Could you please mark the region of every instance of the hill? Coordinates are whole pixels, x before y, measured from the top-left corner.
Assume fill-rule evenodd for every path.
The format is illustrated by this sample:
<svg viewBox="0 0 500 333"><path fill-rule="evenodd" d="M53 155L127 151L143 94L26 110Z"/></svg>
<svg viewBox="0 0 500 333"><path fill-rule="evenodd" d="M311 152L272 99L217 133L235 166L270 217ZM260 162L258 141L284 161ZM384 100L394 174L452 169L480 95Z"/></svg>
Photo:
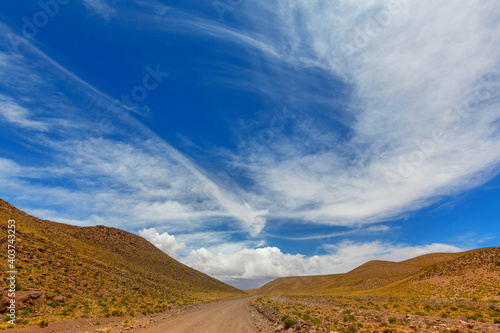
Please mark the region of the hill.
<svg viewBox="0 0 500 333"><path fill-rule="evenodd" d="M245 290L247 293L254 294L279 294L291 292L302 292L313 291L317 286L335 279L340 274L334 274L330 275L304 276L288 277L278 278L272 281L257 289Z"/></svg>
<svg viewBox="0 0 500 333"><path fill-rule="evenodd" d="M461 254L464 254L453 259L428 266L417 273L410 276L396 283L389 285L374 292L379 295L390 295L419 298L425 296L435 299L467 299L500 300L500 247L473 250Z"/></svg>
<svg viewBox="0 0 500 333"><path fill-rule="evenodd" d="M374 260L366 263L346 273L330 275L278 278L272 281L258 289L252 290L252 294L275 295L287 295L362 296L400 296L416 298L422 297L445 298L449 297L462 298L483 298L489 295L497 296L500 291L500 261L498 255L500 248L486 248L457 253L440 253L428 254L400 262Z"/></svg>
<svg viewBox="0 0 500 333"><path fill-rule="evenodd" d="M143 313L153 313L188 304L242 295L241 291L178 262L141 237L122 230L103 226L89 227L81 227L41 220L25 213L0 199L0 229L3 234L7 236L7 221L13 218L16 222L16 258L15 265L18 272L16 282L18 313L17 323L45 325L48 321L63 318L93 317ZM8 242L3 242L2 247L2 258L0 267L4 272L8 270L7 253ZM0 300L0 312L4 312L9 300L7 296L7 288L3 288Z"/></svg>

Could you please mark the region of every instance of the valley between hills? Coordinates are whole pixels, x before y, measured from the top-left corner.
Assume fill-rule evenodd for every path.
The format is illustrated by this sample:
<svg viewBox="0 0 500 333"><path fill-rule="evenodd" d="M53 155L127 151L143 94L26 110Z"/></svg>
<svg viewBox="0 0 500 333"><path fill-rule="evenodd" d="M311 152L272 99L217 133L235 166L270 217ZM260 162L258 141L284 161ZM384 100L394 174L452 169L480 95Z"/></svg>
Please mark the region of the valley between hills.
<svg viewBox="0 0 500 333"><path fill-rule="evenodd" d="M118 229L103 226L79 227L38 219L21 211L0 199L0 229L7 236L7 221L14 219L16 223L16 327L10 325L7 307L10 303L8 282L6 277L0 300L0 310L3 322L0 327L15 332L273 332L373 332L386 333L409 332L500 332L500 247L487 248L458 253L434 253L400 262L370 261L345 274L278 278L258 289L241 291L178 262L141 237ZM8 271L7 242L3 243L0 264L3 273Z"/></svg>

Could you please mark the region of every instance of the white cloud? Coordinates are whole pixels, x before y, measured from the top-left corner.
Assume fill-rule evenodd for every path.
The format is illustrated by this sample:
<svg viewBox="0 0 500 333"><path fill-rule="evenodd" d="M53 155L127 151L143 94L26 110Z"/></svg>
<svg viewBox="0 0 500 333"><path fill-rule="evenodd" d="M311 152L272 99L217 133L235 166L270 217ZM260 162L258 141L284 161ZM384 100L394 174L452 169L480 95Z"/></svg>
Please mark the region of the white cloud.
<svg viewBox="0 0 500 333"><path fill-rule="evenodd" d="M42 129L50 127L51 131L47 136L23 137L23 140L51 154L53 165L42 167L28 167L18 163L24 178L51 180L70 180L76 189L71 190L31 183L16 177L9 178L6 183L13 187L23 189L22 193L44 193L49 202L68 203L67 198L79 197L79 203L86 210L62 210L60 217L66 220L90 222L89 215L100 216L107 219L108 224L123 227L123 221L131 221L136 226L170 224L180 228L173 222L184 221L184 227L217 219L219 224L231 221L235 228L241 228L254 235L260 232L266 222L265 215L268 211L255 209L245 200L245 193L221 188L212 180L207 172L198 167L195 163L127 113L134 110L119 103L115 105L113 99L80 79L34 46L25 41L26 54L14 51L10 53L0 53L0 82L9 87L9 98L3 98L2 116L18 126ZM14 31L0 23L2 36L15 36ZM13 47L9 39L1 38L0 44L8 49ZM33 105L37 100L45 102L37 107L23 108L19 105ZM57 90L62 81L69 90L64 92ZM45 116L36 121L30 118L41 115ZM33 195L25 195L25 199L33 198ZM37 61L26 61L30 56ZM52 140L55 135L59 137L57 141ZM111 127L101 126L107 122Z"/></svg>
<svg viewBox="0 0 500 333"><path fill-rule="evenodd" d="M42 121L38 121L30 119L32 114L26 109L22 107L16 103L6 96L0 94L0 119L11 123L22 128L33 129L41 131L45 131L48 129L48 125Z"/></svg>
<svg viewBox="0 0 500 333"><path fill-rule="evenodd" d="M101 16L106 19L108 19L115 14L115 10L111 7L109 5L105 0L82 0L83 4L90 10Z"/></svg>
<svg viewBox="0 0 500 333"><path fill-rule="evenodd" d="M265 283L275 278L290 276L311 275L344 273L370 260L376 260L401 261L429 253L444 252L457 252L465 250L453 245L435 243L421 246L412 246L401 244L394 244L382 241L364 242L357 243L347 240L334 244L327 244L322 246L329 254L307 256L299 254L285 254L278 247L252 248L241 249L237 252L233 251L219 252L215 254L211 251L204 248L193 250L185 260L188 265L214 277L242 288L250 288L257 287L256 283Z"/></svg>
<svg viewBox="0 0 500 333"><path fill-rule="evenodd" d="M282 276L312 274L317 274L331 266L339 263L338 259L330 256L320 256L306 257L300 254L283 254L278 247L264 247L266 248L248 249L244 249L234 253L222 253L214 254L206 249L202 248L192 251L187 259L187 263L193 267L206 273L224 280L231 279L247 279L270 278Z"/></svg>
<svg viewBox="0 0 500 333"><path fill-rule="evenodd" d="M341 137L325 124L329 119L311 120L319 114L296 110L300 115L292 126L292 136L280 136L267 148L254 155L234 154L233 160L257 185L262 195L254 197L257 203L270 202L269 217L289 218L333 225L353 225L386 220L426 206L443 196L464 191L488 181L497 171L493 168L500 163L500 135L497 110L500 105L500 48L499 4L470 1L448 4L431 1L305 1L282 1L278 4L258 2L258 8L267 7L271 13L276 13L279 24L267 25L253 11L248 15L257 19L256 27L261 33L282 27L271 44L280 52L287 51L293 57L323 64L336 79L341 78L351 90L349 107L334 110L353 120L347 122L349 134ZM280 81L294 81L284 75ZM303 85L313 78L303 77ZM333 97L330 104L335 106L337 97Z"/></svg>
<svg viewBox="0 0 500 333"><path fill-rule="evenodd" d="M341 273L356 267L368 261L378 259L376 260L400 261L431 253L450 252L458 252L466 250L454 245L436 243L418 246L411 246L403 244L394 244L382 241L362 242L356 242L345 240L337 244L328 244L323 246L330 254L338 257L342 260L342 264L337 269L335 273Z"/></svg>
<svg viewBox="0 0 500 333"><path fill-rule="evenodd" d="M143 237L164 252L174 258L178 258L178 252L185 250L186 246L184 242L179 242L176 240L174 235L170 235L166 232L159 234L156 228L152 228L146 229L146 228L139 231L139 235Z"/></svg>

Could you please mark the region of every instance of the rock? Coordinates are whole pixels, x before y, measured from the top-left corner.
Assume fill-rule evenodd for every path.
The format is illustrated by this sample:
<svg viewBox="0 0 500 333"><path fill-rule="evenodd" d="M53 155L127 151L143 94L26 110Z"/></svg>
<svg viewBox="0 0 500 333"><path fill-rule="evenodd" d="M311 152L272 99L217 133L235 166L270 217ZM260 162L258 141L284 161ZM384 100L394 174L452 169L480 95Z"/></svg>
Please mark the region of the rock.
<svg viewBox="0 0 500 333"><path fill-rule="evenodd" d="M0 313L1 313L5 312L7 308L10 303L10 299L4 296L0 298Z"/></svg>
<svg viewBox="0 0 500 333"><path fill-rule="evenodd" d="M64 301L65 297L64 299L64 296L62 296L58 295L60 296L56 296L52 299L55 301Z"/></svg>
<svg viewBox="0 0 500 333"><path fill-rule="evenodd" d="M27 293L16 293L16 298L15 296L16 303L20 302L24 302L30 298L30 294L29 292Z"/></svg>
<svg viewBox="0 0 500 333"><path fill-rule="evenodd" d="M277 326L274 330L274 332L280 332L284 331L285 327L284 326L280 324L280 325Z"/></svg>
<svg viewBox="0 0 500 333"><path fill-rule="evenodd" d="M29 297L35 299L40 297L46 294L45 293L44 291L36 290L32 290L30 293Z"/></svg>
<svg viewBox="0 0 500 333"><path fill-rule="evenodd" d="M27 306L22 302L17 302L16 300L16 311L19 310L21 310L25 308Z"/></svg>

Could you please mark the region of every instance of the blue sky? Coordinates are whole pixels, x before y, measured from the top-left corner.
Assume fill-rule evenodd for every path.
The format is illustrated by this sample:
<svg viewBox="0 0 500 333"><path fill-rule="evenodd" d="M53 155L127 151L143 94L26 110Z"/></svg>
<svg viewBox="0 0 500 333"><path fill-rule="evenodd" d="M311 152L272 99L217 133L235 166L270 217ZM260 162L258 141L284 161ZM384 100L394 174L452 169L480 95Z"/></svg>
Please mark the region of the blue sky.
<svg viewBox="0 0 500 333"><path fill-rule="evenodd" d="M115 226L143 236L170 255L195 268L241 288L252 288L279 276L340 273L372 259L401 260L431 252L448 252L498 245L500 186L499 168L500 24L498 3L469 1L442 4L431 1L264 1L44 0L2 2L0 13L0 197L38 217L71 224Z"/></svg>

